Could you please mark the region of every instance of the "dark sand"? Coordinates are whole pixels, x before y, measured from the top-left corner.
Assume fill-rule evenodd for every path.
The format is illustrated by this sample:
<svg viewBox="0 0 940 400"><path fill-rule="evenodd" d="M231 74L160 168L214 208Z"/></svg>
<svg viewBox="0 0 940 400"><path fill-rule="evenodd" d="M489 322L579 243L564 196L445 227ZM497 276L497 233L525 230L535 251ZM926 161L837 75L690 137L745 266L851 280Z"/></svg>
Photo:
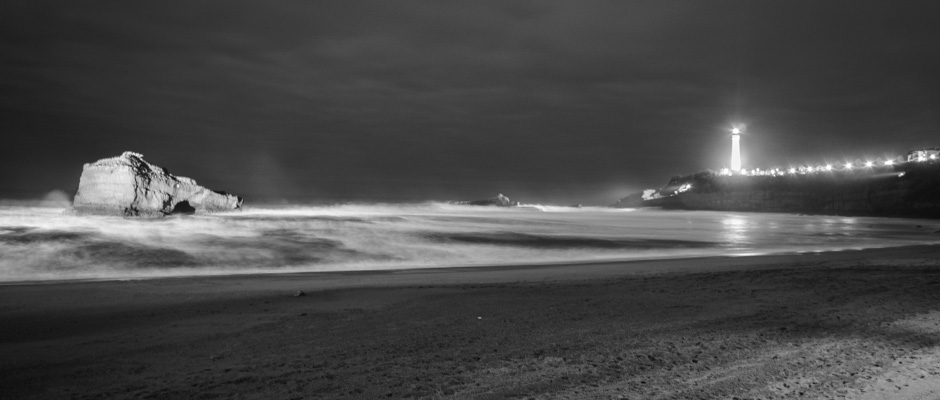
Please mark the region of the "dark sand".
<svg viewBox="0 0 940 400"><path fill-rule="evenodd" d="M0 397L7 399L50 398L250 398L254 399L451 397L458 398L882 398L923 399L940 397L940 247L911 247L801 255L694 259L599 264L360 273L241 276L0 286Z"/></svg>

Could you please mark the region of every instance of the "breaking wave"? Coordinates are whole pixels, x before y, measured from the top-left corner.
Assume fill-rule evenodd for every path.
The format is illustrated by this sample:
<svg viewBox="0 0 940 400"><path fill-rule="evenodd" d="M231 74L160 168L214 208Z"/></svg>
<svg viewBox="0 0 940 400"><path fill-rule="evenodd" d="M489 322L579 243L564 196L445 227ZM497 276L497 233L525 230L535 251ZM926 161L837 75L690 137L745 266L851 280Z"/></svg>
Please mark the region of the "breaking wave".
<svg viewBox="0 0 940 400"><path fill-rule="evenodd" d="M846 249L940 242L938 221L876 218L803 216L783 214L733 213L560 207L537 205L509 208L458 206L441 203L256 207L237 212L208 215L174 216L156 220L64 215L61 202L29 204L0 202L0 282L75 279L128 279L169 276L390 269L620 260Z"/></svg>

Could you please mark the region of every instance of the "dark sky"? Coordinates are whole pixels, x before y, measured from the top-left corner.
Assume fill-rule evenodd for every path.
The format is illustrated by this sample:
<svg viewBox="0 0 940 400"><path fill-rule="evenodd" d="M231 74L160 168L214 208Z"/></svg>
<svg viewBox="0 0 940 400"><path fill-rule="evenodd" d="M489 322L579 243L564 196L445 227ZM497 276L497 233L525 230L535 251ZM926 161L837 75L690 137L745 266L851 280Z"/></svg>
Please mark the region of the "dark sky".
<svg viewBox="0 0 940 400"><path fill-rule="evenodd" d="M133 149L150 161L211 188L243 195L248 203L273 201L403 201L473 199L502 193L525 202L608 204L633 191L662 185L671 176L727 166L730 150L728 130L733 122L749 126L742 140L745 167L767 167L898 154L914 148L940 145L940 2L790 1L303 1L4 1L0 6L0 198L35 198L55 189L75 192L82 164Z"/></svg>

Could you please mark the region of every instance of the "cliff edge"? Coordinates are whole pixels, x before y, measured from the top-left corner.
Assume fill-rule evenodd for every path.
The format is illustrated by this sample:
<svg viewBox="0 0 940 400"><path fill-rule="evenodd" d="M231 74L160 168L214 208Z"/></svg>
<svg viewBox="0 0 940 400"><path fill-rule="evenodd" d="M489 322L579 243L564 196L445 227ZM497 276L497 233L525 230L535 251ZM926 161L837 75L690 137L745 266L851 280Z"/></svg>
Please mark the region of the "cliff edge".
<svg viewBox="0 0 940 400"><path fill-rule="evenodd" d="M170 174L167 170L144 161L141 153L125 152L121 156L103 159L84 165L76 195L69 213L125 216L132 217L160 217L175 213L200 213L235 210L241 207L243 199L234 195L214 191L198 185L195 180Z"/></svg>

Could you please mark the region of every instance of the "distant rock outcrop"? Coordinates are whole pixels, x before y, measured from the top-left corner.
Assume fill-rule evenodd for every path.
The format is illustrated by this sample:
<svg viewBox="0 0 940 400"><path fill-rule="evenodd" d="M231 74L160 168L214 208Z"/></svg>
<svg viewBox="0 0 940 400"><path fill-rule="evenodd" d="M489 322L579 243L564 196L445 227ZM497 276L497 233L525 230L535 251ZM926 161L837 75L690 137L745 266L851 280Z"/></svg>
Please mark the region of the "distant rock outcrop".
<svg viewBox="0 0 940 400"><path fill-rule="evenodd" d="M237 196L213 191L199 185L193 179L171 175L167 170L144 161L142 155L134 152L124 152L121 156L104 159L84 165L78 188L70 213L77 214L96 214L141 217L161 217L169 214L224 211L239 209L244 199Z"/></svg>
<svg viewBox="0 0 940 400"><path fill-rule="evenodd" d="M458 205L488 206L509 207L517 206L521 203L511 201L510 199L502 194L498 194L497 196L492 198L480 200L470 201L453 201L449 204Z"/></svg>

